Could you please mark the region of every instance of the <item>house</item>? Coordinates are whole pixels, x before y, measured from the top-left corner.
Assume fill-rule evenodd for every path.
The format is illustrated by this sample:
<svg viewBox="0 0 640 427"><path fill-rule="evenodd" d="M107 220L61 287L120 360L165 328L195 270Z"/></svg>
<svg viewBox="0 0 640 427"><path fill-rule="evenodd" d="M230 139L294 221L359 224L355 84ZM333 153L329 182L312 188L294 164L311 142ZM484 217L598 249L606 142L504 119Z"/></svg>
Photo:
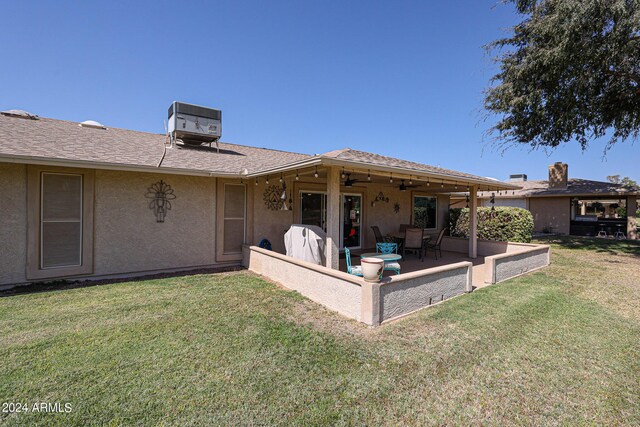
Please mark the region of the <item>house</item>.
<svg viewBox="0 0 640 427"><path fill-rule="evenodd" d="M263 274L272 267L274 277L286 270L282 263L305 269L293 278L275 278L281 282L310 283L303 274L319 274L326 280L338 280L356 286L357 301L345 311L323 300L325 305L372 325L388 318L370 313L379 309L364 308L364 283L340 270L339 251L346 246L355 250L376 247L371 225L377 225L385 234L397 230L400 223L412 224L435 234L445 227L451 192L465 188L474 196L479 188L489 187L494 191L514 191L520 186L459 172L346 148L317 155L310 155L225 143L212 146L182 143L164 135L106 127L94 121L80 123L39 117L15 109L0 115L0 189L5 201L0 206L3 221L0 230L0 285L16 284L61 279L126 277L162 272L229 266L244 264L257 271L259 258ZM484 266L491 255L502 256L515 251L534 251L538 259L518 269L517 274L548 264L548 249L479 242L474 232L469 240L447 239L442 246L464 258L428 273L396 276L392 282L425 286L415 278L441 276L459 292L471 290L473 261ZM309 266L284 256L283 236L291 224L316 224L326 230L326 266ZM498 258L486 279L498 282L513 272L500 273ZM265 239L271 242L273 251L266 251L254 246ZM459 281L446 280L450 267L459 272ZM437 288L441 299L452 294ZM436 301L435 293L428 298L428 305Z"/></svg>
<svg viewBox="0 0 640 427"><path fill-rule="evenodd" d="M581 236L620 237L631 239L638 239L637 224L638 198L640 198L640 188L605 182L573 178L568 178L568 164L559 162L548 166L548 180L527 180L527 174L510 175L509 182L522 186L520 190L498 191L478 191L478 206L506 206L519 207L530 210L534 219L535 231ZM452 197L455 207L463 207L466 202L463 196Z"/></svg>

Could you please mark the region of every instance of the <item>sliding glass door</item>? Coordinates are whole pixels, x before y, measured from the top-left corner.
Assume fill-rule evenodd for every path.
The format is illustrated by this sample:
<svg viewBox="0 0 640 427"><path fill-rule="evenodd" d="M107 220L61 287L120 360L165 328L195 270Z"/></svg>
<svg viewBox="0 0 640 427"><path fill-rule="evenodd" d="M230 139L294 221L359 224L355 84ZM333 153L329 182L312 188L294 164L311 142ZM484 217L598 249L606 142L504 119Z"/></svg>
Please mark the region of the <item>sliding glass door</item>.
<svg viewBox="0 0 640 427"><path fill-rule="evenodd" d="M340 234L342 238L340 241L340 249L346 247L353 248L357 248L361 247L362 196L358 194L341 194L342 207L340 213ZM316 192L308 192L300 191L300 216L302 224L315 225L326 231L327 207L327 198L326 193Z"/></svg>

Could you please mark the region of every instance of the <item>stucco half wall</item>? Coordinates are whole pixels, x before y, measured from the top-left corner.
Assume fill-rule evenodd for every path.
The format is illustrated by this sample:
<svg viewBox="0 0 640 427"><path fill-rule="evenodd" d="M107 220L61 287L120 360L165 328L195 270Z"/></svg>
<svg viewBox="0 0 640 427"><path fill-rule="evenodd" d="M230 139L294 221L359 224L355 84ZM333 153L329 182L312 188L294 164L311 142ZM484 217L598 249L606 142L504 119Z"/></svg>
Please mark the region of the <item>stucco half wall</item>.
<svg viewBox="0 0 640 427"><path fill-rule="evenodd" d="M484 257L485 269L484 283L493 284L550 265L550 246L548 245L514 242L501 242L478 239L477 247L478 255ZM443 238L442 249L447 251L463 253L468 252L468 239L448 236Z"/></svg>
<svg viewBox="0 0 640 427"><path fill-rule="evenodd" d="M243 264L250 270L301 294L318 303L345 316L373 326L395 319L455 296L472 290L472 262L463 262L384 278L380 283L368 283L360 277L303 261L254 246L245 246Z"/></svg>

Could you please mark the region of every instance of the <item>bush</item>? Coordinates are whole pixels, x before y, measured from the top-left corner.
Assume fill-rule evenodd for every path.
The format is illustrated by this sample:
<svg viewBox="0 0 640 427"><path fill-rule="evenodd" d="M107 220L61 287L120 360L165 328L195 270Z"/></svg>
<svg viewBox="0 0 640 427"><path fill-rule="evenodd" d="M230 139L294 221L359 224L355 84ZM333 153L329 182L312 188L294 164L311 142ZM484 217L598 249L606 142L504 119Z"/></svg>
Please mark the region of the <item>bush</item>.
<svg viewBox="0 0 640 427"><path fill-rule="evenodd" d="M527 210L521 208L509 207L495 207L495 211L490 208L478 208L478 221L477 230L478 238L488 240L500 241L523 242L527 243L531 241L534 225L532 214ZM469 208L454 208L449 210L449 227L451 236L469 238Z"/></svg>

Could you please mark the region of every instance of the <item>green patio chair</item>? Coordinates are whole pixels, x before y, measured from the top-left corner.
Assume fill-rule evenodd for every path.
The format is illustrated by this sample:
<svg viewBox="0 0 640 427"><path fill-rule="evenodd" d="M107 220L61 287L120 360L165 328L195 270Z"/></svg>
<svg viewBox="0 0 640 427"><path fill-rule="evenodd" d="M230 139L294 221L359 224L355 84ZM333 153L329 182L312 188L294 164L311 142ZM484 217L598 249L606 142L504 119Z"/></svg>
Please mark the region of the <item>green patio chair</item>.
<svg viewBox="0 0 640 427"><path fill-rule="evenodd" d="M392 253L397 254L398 246L396 243L376 243L376 252L384 254L390 254ZM397 274L401 274L401 267L398 261L390 261L384 263L383 271L393 271Z"/></svg>
<svg viewBox="0 0 640 427"><path fill-rule="evenodd" d="M351 261L351 256L349 248L344 248L347 271L350 274L358 276L363 277L362 268L360 265L354 266L352 266Z"/></svg>

